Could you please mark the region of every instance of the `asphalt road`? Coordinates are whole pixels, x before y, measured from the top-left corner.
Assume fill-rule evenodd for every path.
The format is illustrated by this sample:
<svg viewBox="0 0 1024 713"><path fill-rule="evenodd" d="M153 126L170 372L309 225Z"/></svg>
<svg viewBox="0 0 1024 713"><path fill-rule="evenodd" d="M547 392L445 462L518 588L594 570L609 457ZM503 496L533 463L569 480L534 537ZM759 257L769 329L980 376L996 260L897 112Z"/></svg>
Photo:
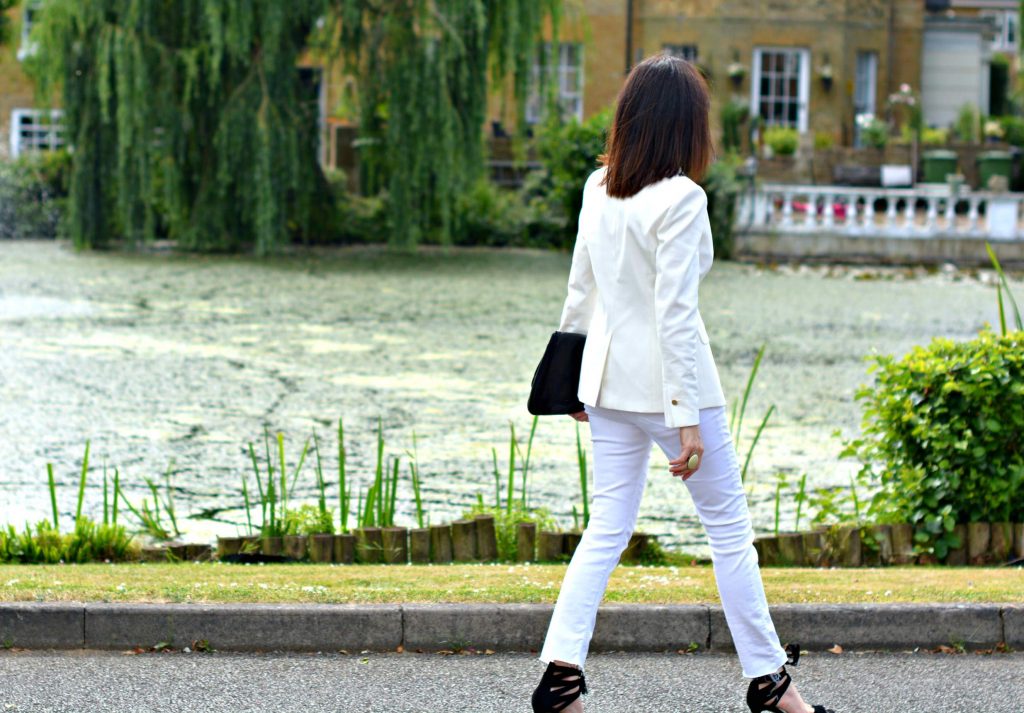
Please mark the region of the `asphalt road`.
<svg viewBox="0 0 1024 713"><path fill-rule="evenodd" d="M119 652L73 651L48 652L0 651L0 712L124 712L165 711L310 713L467 711L492 713L529 711L529 697L544 667L532 654L456 655L405 653L296 654L156 653L129 655ZM793 675L809 702L824 702L840 713L976 713L1024 713L1024 653L986 655L918 653L805 653ZM586 711L625 713L634 711L743 712L745 684L735 657L723 655L635 654L592 654L587 663L589 695L584 697Z"/></svg>

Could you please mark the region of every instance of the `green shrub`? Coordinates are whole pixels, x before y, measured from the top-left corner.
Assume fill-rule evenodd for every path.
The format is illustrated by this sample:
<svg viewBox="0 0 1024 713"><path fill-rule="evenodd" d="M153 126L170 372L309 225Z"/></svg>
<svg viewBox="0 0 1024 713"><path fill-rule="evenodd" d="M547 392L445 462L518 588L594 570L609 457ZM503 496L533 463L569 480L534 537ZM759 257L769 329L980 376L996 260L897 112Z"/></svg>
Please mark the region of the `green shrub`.
<svg viewBox="0 0 1024 713"><path fill-rule="evenodd" d="M864 120L859 124L861 129L861 137L863 141L867 146L878 149L883 149L889 141L889 132L888 125L883 121L873 116Z"/></svg>
<svg viewBox="0 0 1024 713"><path fill-rule="evenodd" d="M297 508L286 510L282 530L283 534L305 535L320 534L334 534L334 510L329 508L323 513L317 505L305 504Z"/></svg>
<svg viewBox="0 0 1024 713"><path fill-rule="evenodd" d="M497 246L523 245L530 213L518 192L502 188L487 179L480 179L469 191L457 198L456 207L459 222L454 238L455 244Z"/></svg>
<svg viewBox="0 0 1024 713"><path fill-rule="evenodd" d="M741 129L743 125L749 118L749 104L743 101L733 100L724 105L720 112L720 119L722 127L722 146L725 151L739 151L742 145L741 136Z"/></svg>
<svg viewBox="0 0 1024 713"><path fill-rule="evenodd" d="M553 247L572 248L578 229L578 218L582 202L582 190L587 176L598 167L598 156L603 153L612 117L611 108L606 108L581 123L574 119L564 123L553 117L537 128L536 149L541 168L530 175L523 188L524 201L535 217L530 222L539 222L544 228L560 223L562 229L554 233L531 233L545 237Z"/></svg>
<svg viewBox="0 0 1024 713"><path fill-rule="evenodd" d="M481 502L476 503L462 514L462 518L471 518L478 514L486 514L494 516L499 559L505 561L515 561L517 553L517 523L522 522L531 522L536 523L538 532L542 530L556 530L555 520L548 510L544 508L536 508L524 509L518 500L513 500L510 511L505 505L498 506L486 505Z"/></svg>
<svg viewBox="0 0 1024 713"><path fill-rule="evenodd" d="M861 479L879 486L869 505L880 521L914 523L916 541L923 546L932 546L937 557L944 558L949 547L958 545L952 533L954 523L1024 521L1024 362L1024 332L1018 331L999 336L985 329L976 339L960 342L939 338L926 347L917 347L901 359L890 356L873 356L874 385L862 387L856 397L864 407L861 437L845 443L844 456L856 456L862 463Z"/></svg>
<svg viewBox="0 0 1024 713"><path fill-rule="evenodd" d="M982 124L978 109L974 104L968 102L962 105L959 110L957 118L954 124L954 132L959 140L969 143L977 143L979 140L979 131Z"/></svg>
<svg viewBox="0 0 1024 713"><path fill-rule="evenodd" d="M727 154L710 166L702 184L707 195L709 216L715 256L722 259L730 259L734 248L734 225L737 197L743 189L743 184L736 173L743 160L734 154Z"/></svg>
<svg viewBox="0 0 1024 713"><path fill-rule="evenodd" d="M835 136L830 132L819 131L814 134L814 148L817 150L826 150L832 148L835 143Z"/></svg>
<svg viewBox="0 0 1024 713"><path fill-rule="evenodd" d="M74 531L70 533L62 533L48 520L41 520L33 527L26 523L25 529L19 532L11 524L0 530L0 562L14 562L30 564L82 563L92 561L120 561L137 558L137 546L123 525L99 524L84 516L77 519Z"/></svg>
<svg viewBox="0 0 1024 713"><path fill-rule="evenodd" d="M771 149L774 155L786 156L795 154L799 141L799 132L795 129L787 127L777 126L772 126L764 130L764 138L765 141Z"/></svg>
<svg viewBox="0 0 1024 713"><path fill-rule="evenodd" d="M948 141L948 130L941 128L933 128L927 127L922 130L921 141L922 145L935 146L945 145Z"/></svg>
<svg viewBox="0 0 1024 713"><path fill-rule="evenodd" d="M1003 129L1005 141L1014 146L1020 147L1024 146L1024 117L1012 116L1006 116L998 118Z"/></svg>
<svg viewBox="0 0 1024 713"><path fill-rule="evenodd" d="M66 150L25 155L13 161L0 162L0 239L33 238L58 238L65 212L70 160Z"/></svg>

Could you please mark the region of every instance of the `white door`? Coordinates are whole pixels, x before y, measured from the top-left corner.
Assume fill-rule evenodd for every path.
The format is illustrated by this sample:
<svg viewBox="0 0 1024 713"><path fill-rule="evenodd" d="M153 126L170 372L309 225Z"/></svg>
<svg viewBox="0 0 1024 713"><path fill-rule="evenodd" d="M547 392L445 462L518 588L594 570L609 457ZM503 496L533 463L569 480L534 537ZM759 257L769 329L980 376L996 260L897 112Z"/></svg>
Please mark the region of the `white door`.
<svg viewBox="0 0 1024 713"><path fill-rule="evenodd" d="M962 31L926 26L922 52L921 87L923 118L926 125L937 126L947 126L955 122L962 105L969 104L977 107L987 107L987 96L988 82L985 41L980 30Z"/></svg>
<svg viewBox="0 0 1024 713"><path fill-rule="evenodd" d="M759 47L754 49L751 88L751 115L760 115L766 125L779 125L795 128L801 132L806 132L808 127L809 76L810 53L808 49L781 47Z"/></svg>
<svg viewBox="0 0 1024 713"><path fill-rule="evenodd" d="M871 51L857 51L854 105L854 124L855 146L862 146L861 129L856 120L857 116L866 114L874 116L877 112L876 104L878 56L877 52Z"/></svg>

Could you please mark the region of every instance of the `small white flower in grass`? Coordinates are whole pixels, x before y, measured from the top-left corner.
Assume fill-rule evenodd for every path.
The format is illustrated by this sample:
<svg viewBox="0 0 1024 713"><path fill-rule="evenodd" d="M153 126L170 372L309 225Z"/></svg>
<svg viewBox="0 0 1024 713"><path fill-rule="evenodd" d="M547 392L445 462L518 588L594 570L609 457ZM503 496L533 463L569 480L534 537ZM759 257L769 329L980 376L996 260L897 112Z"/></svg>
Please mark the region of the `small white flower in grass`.
<svg viewBox="0 0 1024 713"><path fill-rule="evenodd" d="M120 592L124 592L128 589L127 588L125 583L120 583L115 589Z"/></svg>

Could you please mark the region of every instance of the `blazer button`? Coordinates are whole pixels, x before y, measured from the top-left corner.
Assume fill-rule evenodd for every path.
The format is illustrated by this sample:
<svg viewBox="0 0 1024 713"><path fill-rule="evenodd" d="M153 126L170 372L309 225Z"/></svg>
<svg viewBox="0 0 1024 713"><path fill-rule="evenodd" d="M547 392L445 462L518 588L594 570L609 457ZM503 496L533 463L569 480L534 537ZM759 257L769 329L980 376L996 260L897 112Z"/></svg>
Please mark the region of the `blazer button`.
<svg viewBox="0 0 1024 713"><path fill-rule="evenodd" d="M672 405L678 405L678 400L674 399L672 399L671 402Z"/></svg>

